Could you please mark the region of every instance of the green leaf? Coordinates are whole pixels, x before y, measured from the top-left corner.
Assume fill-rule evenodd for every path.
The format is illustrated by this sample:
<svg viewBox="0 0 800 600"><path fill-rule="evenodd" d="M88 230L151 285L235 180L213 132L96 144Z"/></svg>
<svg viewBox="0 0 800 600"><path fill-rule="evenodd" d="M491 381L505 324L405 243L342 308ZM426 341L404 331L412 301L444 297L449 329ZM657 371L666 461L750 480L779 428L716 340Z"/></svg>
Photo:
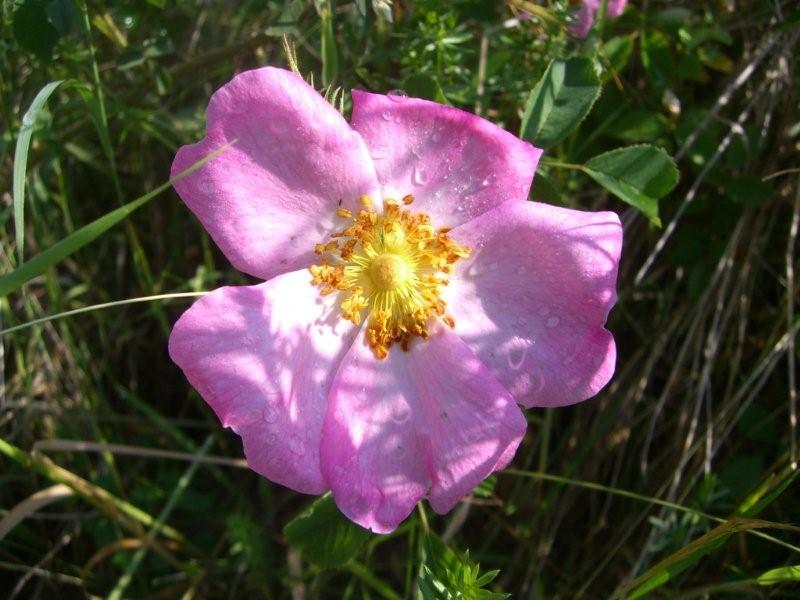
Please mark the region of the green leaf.
<svg viewBox="0 0 800 600"><path fill-rule="evenodd" d="M79 27L80 19L80 15L71 0L51 0L46 7L46 12L50 22L61 36L67 35Z"/></svg>
<svg viewBox="0 0 800 600"><path fill-rule="evenodd" d="M13 173L13 192L14 221L17 251L20 264L23 260L24 242L24 211L25 187L28 153L34 128L50 96L63 81L59 80L47 84L37 94L28 110L23 117L21 126L18 136L15 151Z"/></svg>
<svg viewBox="0 0 800 600"><path fill-rule="evenodd" d="M57 43L60 36L58 31L49 20L47 12L47 3L43 0L23 0L18 6L13 15L13 30L16 41L22 48L32 53L42 60L47 60L51 58L53 49Z"/></svg>
<svg viewBox="0 0 800 600"><path fill-rule="evenodd" d="M615 119L605 131L611 137L627 142L646 142L655 141L664 134L666 129L661 116L657 113L639 109L625 111L619 118Z"/></svg>
<svg viewBox="0 0 800 600"><path fill-rule="evenodd" d="M672 160L663 149L647 145L641 145L614 150L594 157L585 163L582 170L622 200L642 211L653 223L660 226L658 211L658 200L670 192L678 182L679 176L677 168Z"/></svg>
<svg viewBox="0 0 800 600"><path fill-rule="evenodd" d="M406 78L402 84L402 88L409 96L426 99L445 104L449 103L437 79L429 75L422 73L415 73Z"/></svg>
<svg viewBox="0 0 800 600"><path fill-rule="evenodd" d="M672 57L668 41L665 35L658 31L648 31L643 34L641 38L641 57L642 63L654 89L660 94L666 87L674 70L672 63Z"/></svg>
<svg viewBox="0 0 800 600"><path fill-rule="evenodd" d="M197 169L229 147L226 145L206 156L173 178L150 192L78 229L8 274L0 277L0 298L14 291L30 280L92 241L98 237L152 199Z"/></svg>
<svg viewBox="0 0 800 600"><path fill-rule="evenodd" d="M792 566L786 566L769 570L760 575L757 579L758 583L763 586L772 585L794 581L800 582L800 565L794 565Z"/></svg>
<svg viewBox="0 0 800 600"><path fill-rule="evenodd" d="M342 515L336 506L331 495L327 494L312 503L308 509L288 523L284 528L283 533L288 542L300 551L306 559L323 567L334 567L344 564L354 557L370 536L369 531L355 524Z"/></svg>
<svg viewBox="0 0 800 600"><path fill-rule="evenodd" d="M563 201L560 193L551 180L540 171L536 173L529 195L529 198L534 201L558 205L563 205Z"/></svg>
<svg viewBox="0 0 800 600"><path fill-rule="evenodd" d="M627 64L633 51L634 45L634 37L629 35L614 37L604 43L600 51L601 55L606 59L609 67L603 75L603 80L606 81L611 78L612 74L621 72Z"/></svg>
<svg viewBox="0 0 800 600"><path fill-rule="evenodd" d="M744 176L734 177L726 181L724 185L726 196L732 201L745 206L755 208L759 207L773 195L773 187L768 183L763 181L760 177L753 175L742 175Z"/></svg>
<svg viewBox="0 0 800 600"><path fill-rule="evenodd" d="M542 148L550 148L559 142L572 132L587 115L600 93L601 87L592 62L589 58L578 57L567 59L557 59L551 62L541 79L533 89L528 99L522 121L520 137L529 141Z"/></svg>
<svg viewBox="0 0 800 600"><path fill-rule="evenodd" d="M459 600L464 599L501 600L509 597L508 594L491 592L482 588L496 578L499 571L493 570L480 575L480 567L470 561L468 553L461 553L448 547L435 535L429 533L424 542L425 555L418 581L419 595L424 600Z"/></svg>

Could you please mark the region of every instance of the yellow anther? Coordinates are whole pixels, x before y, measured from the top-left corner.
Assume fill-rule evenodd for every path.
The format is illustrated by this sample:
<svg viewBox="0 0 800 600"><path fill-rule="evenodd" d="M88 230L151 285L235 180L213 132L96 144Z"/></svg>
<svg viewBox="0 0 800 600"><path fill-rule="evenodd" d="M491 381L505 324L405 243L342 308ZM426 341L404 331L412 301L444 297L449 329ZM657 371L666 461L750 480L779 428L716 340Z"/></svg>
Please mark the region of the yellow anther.
<svg viewBox="0 0 800 600"><path fill-rule="evenodd" d="M424 340L429 337L431 319L440 318L448 327L455 328L455 321L446 311L446 306L440 295L441 288L448 283L448 275L454 272L454 263L470 254L470 250L458 244L448 236L449 228L434 229L428 214L414 213L405 208L415 201L411 194L402 197L402 204L391 198L383 199L383 213L375 211L370 197L365 195L359 198L362 208L354 218L352 211L340 207L336 212L339 217L352 220L343 231L333 233L329 242L315 245L314 252L322 256L318 264L310 267L313 285L319 286L321 295L339 293L341 317L357 325L367 318L365 337L376 358L385 358L394 344L408 351L415 336Z"/></svg>

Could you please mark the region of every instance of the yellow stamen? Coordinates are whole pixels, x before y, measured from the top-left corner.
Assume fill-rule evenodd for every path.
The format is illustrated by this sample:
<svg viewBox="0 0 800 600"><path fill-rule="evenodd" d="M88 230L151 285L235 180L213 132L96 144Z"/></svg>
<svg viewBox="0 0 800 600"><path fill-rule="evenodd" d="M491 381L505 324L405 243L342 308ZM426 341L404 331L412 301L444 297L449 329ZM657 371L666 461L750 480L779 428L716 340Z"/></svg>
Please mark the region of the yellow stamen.
<svg viewBox="0 0 800 600"><path fill-rule="evenodd" d="M339 293L341 317L359 325L367 312L366 340L378 359L387 357L392 345L397 344L407 352L414 337L425 339L430 335L430 322L437 317L452 329L456 322L446 311L445 303L440 296L440 288L448 284L448 275L453 273L455 262L470 255L470 249L459 245L449 237L447 228L435 229L426 213L414 213L403 207L415 202L411 194L402 197L402 205L392 198L384 199L382 213L374 212L372 198L363 195L359 200L363 209L356 215L344 208L337 209L337 215L349 221L344 230L331 234L332 241L315 245L315 252L322 255L320 263L311 267L312 283L319 287L322 295Z"/></svg>

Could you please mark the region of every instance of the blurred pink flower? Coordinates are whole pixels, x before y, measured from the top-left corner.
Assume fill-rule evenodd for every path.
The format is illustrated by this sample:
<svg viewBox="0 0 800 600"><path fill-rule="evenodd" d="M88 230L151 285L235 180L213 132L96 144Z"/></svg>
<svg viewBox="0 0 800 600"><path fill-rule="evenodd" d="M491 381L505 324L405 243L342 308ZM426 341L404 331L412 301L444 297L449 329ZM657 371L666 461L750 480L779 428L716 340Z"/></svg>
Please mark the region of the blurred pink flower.
<svg viewBox="0 0 800 600"><path fill-rule="evenodd" d="M583 38L587 36L592 27L601 4L601 0L582 0L581 5L576 15L577 22L571 26L570 30L575 36ZM629 0L607 0L606 17L612 19L619 17L627 4Z"/></svg>
<svg viewBox="0 0 800 600"><path fill-rule="evenodd" d="M299 77L285 70L264 68L241 73L211 97L206 136L200 143L180 148L171 170L176 174L212 151L235 140L235 144L176 185L177 191L235 267L266 282L257 285L219 288L197 301L176 323L169 341L170 355L222 422L242 437L249 466L269 479L303 493L320 494L330 489L338 506L350 519L376 532L391 532L424 497L439 514L448 511L486 477L509 464L525 433L526 421L519 407L553 407L577 403L597 393L613 375L616 353L613 336L603 327L613 302L621 241L619 217L609 212L589 213L527 201L540 150L479 117L425 100L355 91L351 124Z"/></svg>

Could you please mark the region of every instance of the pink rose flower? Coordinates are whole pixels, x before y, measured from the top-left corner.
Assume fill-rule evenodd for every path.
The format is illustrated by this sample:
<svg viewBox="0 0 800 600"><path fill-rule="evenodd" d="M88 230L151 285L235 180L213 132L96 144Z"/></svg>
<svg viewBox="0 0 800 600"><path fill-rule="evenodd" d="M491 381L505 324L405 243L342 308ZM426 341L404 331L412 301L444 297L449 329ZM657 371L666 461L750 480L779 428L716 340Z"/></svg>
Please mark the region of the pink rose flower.
<svg viewBox="0 0 800 600"><path fill-rule="evenodd" d="M584 38L587 36L593 25L602 0L582 0L581 6L576 14L577 22L570 27L570 31L577 37ZM607 0L606 16L609 20L619 17L627 4L628 0Z"/></svg>
<svg viewBox="0 0 800 600"><path fill-rule="evenodd" d="M177 174L213 150L235 141L228 149L176 185L176 189L235 267L266 282L259 285L221 288L202 297L180 317L169 339L169 354L224 424L241 436L249 466L268 479L303 493L320 494L330 489L344 515L377 533L391 532L424 497L439 514L448 511L486 477L509 464L526 431L526 420L519 407L555 407L579 402L597 393L613 375L616 354L613 336L603 326L613 302L621 241L620 219L612 212L588 213L527 201L540 150L479 117L425 100L355 91L351 124L297 75L274 67L243 72L215 93L209 103L207 135L200 143L180 148L171 170Z"/></svg>

